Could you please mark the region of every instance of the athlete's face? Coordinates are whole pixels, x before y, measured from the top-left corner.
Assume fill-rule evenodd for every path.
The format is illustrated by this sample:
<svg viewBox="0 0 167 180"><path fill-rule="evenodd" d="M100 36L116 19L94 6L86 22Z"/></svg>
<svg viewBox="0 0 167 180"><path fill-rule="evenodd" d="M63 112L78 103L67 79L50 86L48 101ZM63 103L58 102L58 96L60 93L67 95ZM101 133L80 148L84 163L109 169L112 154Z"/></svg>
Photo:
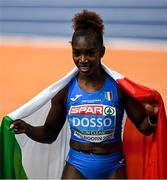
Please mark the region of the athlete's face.
<svg viewBox="0 0 167 180"><path fill-rule="evenodd" d="M101 58L102 58L104 54L105 48L97 43L97 40L96 40L90 36L78 36L73 39L72 47L73 59L75 64L78 68L80 73L85 76L94 75L100 70L101 64Z"/></svg>

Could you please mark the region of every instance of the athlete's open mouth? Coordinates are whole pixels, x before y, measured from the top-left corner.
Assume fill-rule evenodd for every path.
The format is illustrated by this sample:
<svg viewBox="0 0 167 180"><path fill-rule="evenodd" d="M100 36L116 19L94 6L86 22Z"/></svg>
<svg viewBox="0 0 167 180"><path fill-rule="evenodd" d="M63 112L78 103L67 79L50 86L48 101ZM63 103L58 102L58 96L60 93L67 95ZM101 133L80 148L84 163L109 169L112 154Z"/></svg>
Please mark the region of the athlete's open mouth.
<svg viewBox="0 0 167 180"><path fill-rule="evenodd" d="M86 72L90 71L90 67L88 66L79 66L79 70L82 72Z"/></svg>

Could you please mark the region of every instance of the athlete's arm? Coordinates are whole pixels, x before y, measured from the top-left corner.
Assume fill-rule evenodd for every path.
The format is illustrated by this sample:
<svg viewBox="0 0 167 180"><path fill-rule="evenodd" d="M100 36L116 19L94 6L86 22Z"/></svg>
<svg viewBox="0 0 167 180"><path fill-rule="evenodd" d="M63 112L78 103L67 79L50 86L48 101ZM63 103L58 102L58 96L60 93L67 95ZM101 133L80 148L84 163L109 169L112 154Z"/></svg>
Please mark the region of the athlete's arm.
<svg viewBox="0 0 167 180"><path fill-rule="evenodd" d="M16 134L24 133L32 139L39 142L44 143L52 143L57 137L65 122L66 118L66 102L68 87L67 89L67 86L64 88L57 94L55 96L51 101L51 108L49 112L46 120L44 125L42 126L38 126L34 127L20 119L19 120L15 120L13 124L14 127L13 127Z"/></svg>
<svg viewBox="0 0 167 180"><path fill-rule="evenodd" d="M157 106L153 103L146 103L146 102L142 104L142 103L136 100L130 96L126 93L125 92L121 87L118 87L118 92L121 99L124 105L127 115L140 132L144 134L145 135L150 135L155 129L157 127L153 125L156 124L157 120L158 112L158 106ZM151 125L149 121L153 122L151 123Z"/></svg>

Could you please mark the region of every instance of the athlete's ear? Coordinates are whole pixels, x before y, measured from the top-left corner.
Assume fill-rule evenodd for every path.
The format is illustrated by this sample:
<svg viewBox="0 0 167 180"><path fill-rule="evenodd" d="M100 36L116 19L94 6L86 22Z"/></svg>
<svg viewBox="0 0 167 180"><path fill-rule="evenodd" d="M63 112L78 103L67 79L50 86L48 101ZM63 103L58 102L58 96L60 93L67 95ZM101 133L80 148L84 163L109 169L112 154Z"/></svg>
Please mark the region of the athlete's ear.
<svg viewBox="0 0 167 180"><path fill-rule="evenodd" d="M102 46L101 49L101 58L104 56L105 52L105 46Z"/></svg>

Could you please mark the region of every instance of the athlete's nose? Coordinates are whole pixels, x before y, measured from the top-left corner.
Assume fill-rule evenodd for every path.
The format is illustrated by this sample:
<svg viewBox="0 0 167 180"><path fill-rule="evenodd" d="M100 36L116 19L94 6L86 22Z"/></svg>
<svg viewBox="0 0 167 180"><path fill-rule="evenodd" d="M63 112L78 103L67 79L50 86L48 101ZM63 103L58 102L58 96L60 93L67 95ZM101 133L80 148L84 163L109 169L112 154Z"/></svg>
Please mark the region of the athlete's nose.
<svg viewBox="0 0 167 180"><path fill-rule="evenodd" d="M88 61L85 55L83 55L85 54L81 55L80 62L83 63L84 63Z"/></svg>

